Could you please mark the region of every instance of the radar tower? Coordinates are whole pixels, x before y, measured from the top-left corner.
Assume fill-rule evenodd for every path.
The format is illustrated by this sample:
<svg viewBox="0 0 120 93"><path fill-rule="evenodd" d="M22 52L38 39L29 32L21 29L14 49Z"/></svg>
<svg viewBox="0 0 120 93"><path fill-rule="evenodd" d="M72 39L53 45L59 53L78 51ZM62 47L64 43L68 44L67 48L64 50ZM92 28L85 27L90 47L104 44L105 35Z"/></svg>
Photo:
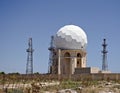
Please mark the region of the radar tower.
<svg viewBox="0 0 120 93"><path fill-rule="evenodd" d="M29 38L28 45L28 49L25 51L28 53L27 58L26 70L26 74L33 74L33 51L34 51L32 47L32 38Z"/></svg>
<svg viewBox="0 0 120 93"><path fill-rule="evenodd" d="M50 48L49 46L48 50L50 51L49 58L48 69L48 73L52 73L52 65L54 62L54 53L55 49L54 45L53 41L54 43L54 36L51 36Z"/></svg>
<svg viewBox="0 0 120 93"><path fill-rule="evenodd" d="M102 52L103 56L102 65L102 70L104 71L108 71L107 56L108 51L106 50L107 44L106 43L106 39L103 39L103 45L102 43L103 48Z"/></svg>

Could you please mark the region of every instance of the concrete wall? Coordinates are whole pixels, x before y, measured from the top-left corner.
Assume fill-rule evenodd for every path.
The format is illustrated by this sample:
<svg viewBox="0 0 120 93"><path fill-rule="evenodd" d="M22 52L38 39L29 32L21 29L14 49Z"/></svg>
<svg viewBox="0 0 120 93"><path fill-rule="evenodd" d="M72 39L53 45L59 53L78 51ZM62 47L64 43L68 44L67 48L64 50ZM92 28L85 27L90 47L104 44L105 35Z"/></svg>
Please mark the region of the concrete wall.
<svg viewBox="0 0 120 93"><path fill-rule="evenodd" d="M11 75L3 75L5 76L1 75L0 76L0 80L4 80L3 79L6 81L7 80L11 80L12 79L13 81L13 78L16 78L17 81L17 79L21 80L19 79L24 80L33 80L33 79L37 80L38 79L42 81L43 80L69 80L67 79L76 80L120 80L120 73L110 73L106 74L101 73L97 74L78 74L74 75L76 74L72 75L62 75L58 76L57 74L51 75L53 74L39 74L35 75L37 74L31 75L24 75L26 74L22 75L13 75L15 76Z"/></svg>
<svg viewBox="0 0 120 93"><path fill-rule="evenodd" d="M76 79L87 80L120 80L120 73L106 73L108 74L100 73L96 73L94 74L80 74L74 75L73 74L72 79L78 80Z"/></svg>
<svg viewBox="0 0 120 93"><path fill-rule="evenodd" d="M90 74L95 73L99 73L99 68L95 67L88 67L84 68L75 68L75 74L81 74L85 73L89 74L92 73Z"/></svg>

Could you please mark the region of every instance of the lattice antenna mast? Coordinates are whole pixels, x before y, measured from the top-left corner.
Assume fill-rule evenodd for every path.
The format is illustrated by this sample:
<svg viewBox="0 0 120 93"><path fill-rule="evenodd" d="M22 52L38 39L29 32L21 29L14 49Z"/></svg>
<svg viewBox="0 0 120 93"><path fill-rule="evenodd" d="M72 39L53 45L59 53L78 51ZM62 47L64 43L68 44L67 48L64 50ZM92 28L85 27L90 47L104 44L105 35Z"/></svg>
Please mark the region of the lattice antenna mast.
<svg viewBox="0 0 120 93"><path fill-rule="evenodd" d="M32 47L32 38L29 38L28 45L28 49L25 51L28 53L27 58L26 70L26 74L33 74L33 51L34 51Z"/></svg>
<svg viewBox="0 0 120 93"><path fill-rule="evenodd" d="M107 71L108 69L107 59L107 55L108 51L106 50L107 44L106 43L106 39L103 39L103 45L102 43L103 48L102 52L103 56L102 65L102 70Z"/></svg>
<svg viewBox="0 0 120 93"><path fill-rule="evenodd" d="M51 36L50 48L49 46L48 50L50 51L49 58L48 69L48 73L51 73L51 67L53 63L54 59L54 48L55 50L54 45L54 36Z"/></svg>

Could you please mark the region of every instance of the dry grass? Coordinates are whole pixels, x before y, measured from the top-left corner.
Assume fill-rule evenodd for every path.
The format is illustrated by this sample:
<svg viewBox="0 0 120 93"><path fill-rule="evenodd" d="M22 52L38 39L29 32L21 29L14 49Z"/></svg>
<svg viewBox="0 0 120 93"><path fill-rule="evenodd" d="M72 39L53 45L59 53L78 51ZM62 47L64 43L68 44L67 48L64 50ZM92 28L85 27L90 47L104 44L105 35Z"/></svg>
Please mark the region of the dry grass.
<svg viewBox="0 0 120 93"><path fill-rule="evenodd" d="M39 85L35 87L39 87L41 88L35 88L35 91L39 91L35 93L45 93L43 92L48 91L52 92L57 93L58 90L65 89L73 89L77 91L79 93L99 93L99 91L113 91L115 93L120 93L120 80L114 81L111 82L109 79L108 77L107 81L93 81L89 78L86 80L80 80L76 81L68 80L62 80L60 81L60 85L48 86L41 87ZM12 84L18 83L17 84L21 83L24 84L29 84L27 83L32 84L34 81L35 83L42 82L52 82L52 80L53 80L55 81L56 79L54 80L55 79L50 80L52 78L54 78L52 76L44 78L44 76L39 77L35 76L37 77L34 77L34 79L30 78L28 79L24 77L24 78L12 75L10 75L6 77L1 79L0 82L1 86L2 85L7 83ZM19 93L28 93L29 89L27 89L23 88L22 90L24 89L25 92L23 92L19 90L13 90L9 89L8 91L10 91L7 93L13 93L13 91L19 91ZM108 82L110 82L113 84L117 83L117 84L113 86L114 85L104 85ZM0 92L1 93L3 93L1 89ZM30 90L31 90L34 88L32 87ZM3 81L4 79L4 83Z"/></svg>

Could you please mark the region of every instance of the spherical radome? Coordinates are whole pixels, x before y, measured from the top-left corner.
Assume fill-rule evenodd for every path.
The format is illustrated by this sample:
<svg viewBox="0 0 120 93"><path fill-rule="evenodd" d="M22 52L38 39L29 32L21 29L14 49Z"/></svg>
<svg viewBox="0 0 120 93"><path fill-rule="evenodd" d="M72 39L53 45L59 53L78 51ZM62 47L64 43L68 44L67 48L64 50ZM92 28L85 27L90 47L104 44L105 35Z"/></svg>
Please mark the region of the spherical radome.
<svg viewBox="0 0 120 93"><path fill-rule="evenodd" d="M79 26L71 25L67 25L63 27L59 29L59 30L54 37L54 43L56 47L56 48L67 49L85 49L87 44L87 37L85 33Z"/></svg>

